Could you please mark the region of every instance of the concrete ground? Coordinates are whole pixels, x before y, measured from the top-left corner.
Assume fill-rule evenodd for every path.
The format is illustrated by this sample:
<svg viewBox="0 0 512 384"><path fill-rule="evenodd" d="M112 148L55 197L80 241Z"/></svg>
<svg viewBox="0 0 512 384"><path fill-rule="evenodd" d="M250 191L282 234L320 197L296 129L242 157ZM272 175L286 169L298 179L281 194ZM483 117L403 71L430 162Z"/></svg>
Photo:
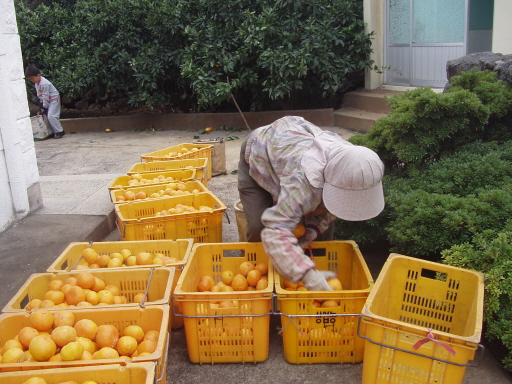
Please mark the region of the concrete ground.
<svg viewBox="0 0 512 384"><path fill-rule="evenodd" d="M0 264L3 288L0 292L0 309L8 302L32 273L45 271L53 261L72 241L119 241L119 234L113 223L113 207L106 187L116 176L124 174L133 164L140 161L140 155L182 143L193 141L193 137L208 138L225 137L229 135L237 136L238 140L226 141L227 175L217 176L210 181L209 188L226 204L229 221L224 217L223 228L223 242L239 241L233 205L237 202L236 175L231 173L237 169L238 155L241 141L247 136L248 131L228 133L223 131L202 135L199 130L183 131L102 132L69 134L60 140L50 139L36 143L36 149L44 207L0 234ZM360 384L362 375L362 364L342 364L293 365L285 362L282 338L279 334L280 322L278 316L271 316L269 357L265 362L256 364L223 364L205 365L191 364L188 359L185 332L181 329L172 332L167 378L168 383L188 383L192 382L211 383L298 383L333 383ZM464 384L508 384L512 381L492 355L485 350L478 368L467 368ZM365 252L363 248L363 253L375 279L386 257L385 253ZM327 127L345 138L350 137L354 132L334 127Z"/></svg>

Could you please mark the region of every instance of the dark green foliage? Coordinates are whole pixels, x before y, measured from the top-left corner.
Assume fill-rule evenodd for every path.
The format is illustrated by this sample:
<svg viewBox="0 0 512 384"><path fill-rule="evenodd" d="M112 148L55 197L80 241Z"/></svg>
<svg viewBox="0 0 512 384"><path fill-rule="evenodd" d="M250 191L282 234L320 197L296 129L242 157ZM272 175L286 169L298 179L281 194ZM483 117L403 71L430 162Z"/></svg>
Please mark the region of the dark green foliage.
<svg viewBox="0 0 512 384"><path fill-rule="evenodd" d="M509 231L497 233L486 231L475 236L472 243L457 244L442 252L443 261L448 264L459 267L478 271L484 273L485 289L485 295L484 318L486 323L487 337L491 339L500 339L503 344L509 351L503 362L508 369L512 369L512 232Z"/></svg>
<svg viewBox="0 0 512 384"><path fill-rule="evenodd" d="M476 141L510 140L511 136L509 131L505 128L503 118L512 105L512 92L509 86L496 79L496 75L487 71L466 73L452 78L453 85L446 93L436 93L429 88L420 88L393 97L388 101L393 111L386 117L379 119L370 132L363 136L358 134L349 140L354 143L367 146L375 150L382 158L388 171L395 170L406 170L410 172L440 158L446 153L450 153L464 145Z"/></svg>
<svg viewBox="0 0 512 384"><path fill-rule="evenodd" d="M350 83L350 77L369 66L370 35L364 33L361 2L353 0L297 0L269 1L240 0L230 1L195 0L76 0L64 6L62 1L41 1L15 0L22 48L26 63L35 63L65 95L79 98L87 94L90 99L105 99L117 92L128 94L130 104L156 106L169 102L189 106L193 109L229 103L232 92L246 109L275 108L277 99L284 108L295 100L309 100L309 107L318 107L319 100L326 101Z"/></svg>

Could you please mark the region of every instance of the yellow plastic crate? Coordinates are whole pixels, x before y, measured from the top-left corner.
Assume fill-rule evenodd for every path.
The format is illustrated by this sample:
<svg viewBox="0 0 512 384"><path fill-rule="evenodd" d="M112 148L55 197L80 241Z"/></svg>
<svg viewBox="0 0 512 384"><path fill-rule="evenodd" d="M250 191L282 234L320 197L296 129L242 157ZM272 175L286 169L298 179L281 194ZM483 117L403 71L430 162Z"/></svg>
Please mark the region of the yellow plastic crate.
<svg viewBox="0 0 512 384"><path fill-rule="evenodd" d="M484 285L482 275L477 272L396 254L390 254L362 311L362 321L367 327L362 382L381 384L403 382L453 384L462 383L468 361L473 359L481 337L483 314ZM431 328L434 339L444 345L429 341L415 349L414 345L428 336ZM455 356L449 353L446 345L454 350Z"/></svg>
<svg viewBox="0 0 512 384"><path fill-rule="evenodd" d="M118 308L137 307L141 304L131 302L138 293L147 293L146 299L141 305L169 305L174 282L175 268L156 267L158 268L142 268L126 270L127 271L105 269L90 271L94 276L103 280L106 285L116 285L120 290L122 295L126 296L129 302L126 304L114 304L106 306L106 308ZM57 280L64 281L70 277L76 277L81 272L88 272L88 270L80 270L75 272L53 273L40 273L32 274L29 278L2 310L2 312L14 312L25 311L26 304L34 299L39 299L44 300L44 296L48 289L48 284L52 281ZM93 307L74 307L75 310L91 309ZM49 308L47 309L56 311L64 308L59 307Z"/></svg>
<svg viewBox="0 0 512 384"><path fill-rule="evenodd" d="M147 154L141 155L141 160L147 162L183 159L191 159L208 158L208 175L212 175L212 153L214 146L210 144L188 143L183 143L178 145L152 152ZM180 152L185 148L189 151L185 153ZM175 152L178 154L174 156L170 155ZM197 151L190 151L194 148L197 148Z"/></svg>
<svg viewBox="0 0 512 384"><path fill-rule="evenodd" d="M147 196L149 196L153 193L157 193L163 189L161 184L157 185L145 186L129 188L129 190L135 193L141 192L145 192ZM186 191L191 192L196 189L202 192L210 192L208 188L204 185L202 181L188 181L183 183L186 185ZM117 196L124 196L126 189L111 189L110 194L111 199L114 204L125 204L127 201L117 202ZM149 198L141 200L136 201L145 201L154 198L147 197ZM162 198L170 197L166 195L167 196Z"/></svg>
<svg viewBox="0 0 512 384"><path fill-rule="evenodd" d="M172 177L174 181L167 181L164 179L161 183L147 184L152 186L155 185L163 185L168 184L172 182L179 181L191 181L196 179L196 169L186 169L184 170L177 170L157 172L147 173L144 174L143 177L150 180L159 176L162 175L166 177ZM133 177L128 175L122 175L117 177L109 184L108 188L109 190L118 189L128 189L141 187L141 185L133 186L128 185L129 181L133 179Z"/></svg>
<svg viewBox="0 0 512 384"><path fill-rule="evenodd" d="M273 267L261 243L223 243L221 244L195 244L189 261L185 267L174 292L174 299L179 304L183 317L189 357L190 361L194 363L253 363L265 361L268 357L269 341L269 321L272 308L272 295L274 282ZM240 264L245 261L259 263L264 262L268 264L268 286L265 290L210 293L212 292L197 292L197 284L204 275L210 275L216 281L220 281L222 272L226 270L238 271ZM225 300L238 300L238 306L233 308L216 308L215 303Z"/></svg>
<svg viewBox="0 0 512 384"><path fill-rule="evenodd" d="M88 265L82 257L82 253L84 249L90 247L94 248L99 255L105 254L109 255L112 253L119 252L125 248L130 250L133 254L137 254L141 252L158 253L177 258L179 262L168 264L165 267L174 267L175 271L171 293L174 289L183 269L189 258L193 243L193 239L180 239L176 240L158 240L136 241L114 242L97 242L93 243L79 242L71 243L46 271L49 272L68 272L73 270L78 265ZM183 319L175 316L171 313L171 324L172 328L179 328L183 326ZM133 270L137 270L141 268L149 268L153 266L148 265L146 266L126 266L116 269L122 271ZM88 272L93 272L107 270L114 270L113 267L108 269L87 269Z"/></svg>
<svg viewBox="0 0 512 384"><path fill-rule="evenodd" d="M151 201L136 201L129 203L116 205L115 210L117 218L117 223L123 240L150 240L192 238L196 243L222 242L222 216L227 207L212 193L202 193L195 195L187 195L171 197L164 199L155 199ZM201 205L213 208L213 212L199 212L176 214L161 216L154 216L158 212L172 208L177 204L181 204L199 209Z"/></svg>
<svg viewBox="0 0 512 384"><path fill-rule="evenodd" d="M183 269L189 258L193 243L193 239L179 239L177 240L152 240L142 241L88 242L76 242L70 243L66 249L57 258L45 272L69 272L75 270L76 266L81 265L88 265L86 261L82 258L82 253L84 249L91 247L100 255L118 253L123 249L128 249L135 255L141 252L157 253L161 253L169 257L174 257L181 261L178 263L167 264L166 267L174 267L177 269ZM126 266L118 268L108 268L109 270L120 270L124 271L134 269L155 267L151 265L140 265L135 266ZM100 268L98 269L88 269L85 271L92 272L102 271L107 269Z"/></svg>
<svg viewBox="0 0 512 384"><path fill-rule="evenodd" d="M132 175L137 173L142 174L160 171L190 169L196 169L196 177L207 182L212 176L208 172L208 158L196 158L192 159L171 160L163 161L157 161L136 163L127 171L127 175Z"/></svg>
<svg viewBox="0 0 512 384"><path fill-rule="evenodd" d="M140 325L144 331L155 330L159 331L159 337L156 351L147 356L131 358L123 357L112 359L47 362L29 362L6 364L0 363L0 372L62 368L93 366L112 364L126 365L131 362L157 362L156 373L157 377L163 377L165 382L166 363L170 338L168 330L169 314L169 305L155 305L144 308L118 308L112 309L98 308L82 310L72 310L76 321L83 319L90 319L98 325L109 324L114 325L121 333L128 325ZM29 318L31 314L24 312L6 313L0 315L0 348L7 341L14 338L22 328L30 326Z"/></svg>
<svg viewBox="0 0 512 384"><path fill-rule="evenodd" d="M80 383L90 380L97 382L97 384L151 384L162 381L160 380L155 381L155 364L151 362L143 363L129 363L123 366L118 364L99 366L86 366L70 368L57 368L32 371L21 371L0 373L0 382L3 384L22 384L29 379L36 376L45 379L48 384L66 382L71 380Z"/></svg>
<svg viewBox="0 0 512 384"><path fill-rule="evenodd" d="M363 361L364 347L364 340L357 336L357 321L373 284L373 279L364 259L356 243L352 241L327 241L312 243L312 251L317 269L332 271L338 274L343 290L335 292L323 291L291 291L283 288L283 278L275 270L275 291L277 295L277 304L280 311L285 359L293 364L336 363L357 363ZM314 300L339 300L340 306L331 308L318 308L313 305ZM304 251L309 254L308 250Z"/></svg>

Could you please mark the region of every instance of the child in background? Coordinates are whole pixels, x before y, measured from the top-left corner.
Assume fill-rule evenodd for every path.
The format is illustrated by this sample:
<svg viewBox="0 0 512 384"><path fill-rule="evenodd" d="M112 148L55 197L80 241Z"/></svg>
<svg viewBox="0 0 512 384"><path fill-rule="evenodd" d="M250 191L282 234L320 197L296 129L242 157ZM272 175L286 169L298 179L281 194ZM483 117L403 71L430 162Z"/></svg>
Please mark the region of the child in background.
<svg viewBox="0 0 512 384"><path fill-rule="evenodd" d="M60 122L60 117L61 103L59 93L52 83L42 76L39 70L35 65L31 64L26 68L25 75L31 82L35 84L36 91L42 107L43 113L47 115L49 123L54 133L54 139L61 139L65 134Z"/></svg>

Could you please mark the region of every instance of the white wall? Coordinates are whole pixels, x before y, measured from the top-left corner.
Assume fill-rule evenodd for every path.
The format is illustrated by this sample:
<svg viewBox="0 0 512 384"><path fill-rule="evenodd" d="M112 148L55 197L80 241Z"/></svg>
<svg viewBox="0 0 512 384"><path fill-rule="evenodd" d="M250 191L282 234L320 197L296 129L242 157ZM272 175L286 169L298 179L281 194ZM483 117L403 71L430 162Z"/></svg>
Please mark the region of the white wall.
<svg viewBox="0 0 512 384"><path fill-rule="evenodd" d="M31 126L28 107L21 50L13 2L12 0L0 0L0 7L0 233L12 224L42 206L42 202L39 184L39 175Z"/></svg>
<svg viewBox="0 0 512 384"><path fill-rule="evenodd" d="M508 0L495 0L494 5L493 32L492 41L492 51L496 53L508 54L512 54L512 29L510 26L512 15L512 1Z"/></svg>
<svg viewBox="0 0 512 384"><path fill-rule="evenodd" d="M382 68L384 61L384 12L385 0L363 0L365 31L366 33L375 32L372 41L372 47L373 53L370 54L370 59L374 61L374 65L376 65L380 68ZM383 82L383 75L373 70L367 69L365 75L365 89L375 89L380 87Z"/></svg>

